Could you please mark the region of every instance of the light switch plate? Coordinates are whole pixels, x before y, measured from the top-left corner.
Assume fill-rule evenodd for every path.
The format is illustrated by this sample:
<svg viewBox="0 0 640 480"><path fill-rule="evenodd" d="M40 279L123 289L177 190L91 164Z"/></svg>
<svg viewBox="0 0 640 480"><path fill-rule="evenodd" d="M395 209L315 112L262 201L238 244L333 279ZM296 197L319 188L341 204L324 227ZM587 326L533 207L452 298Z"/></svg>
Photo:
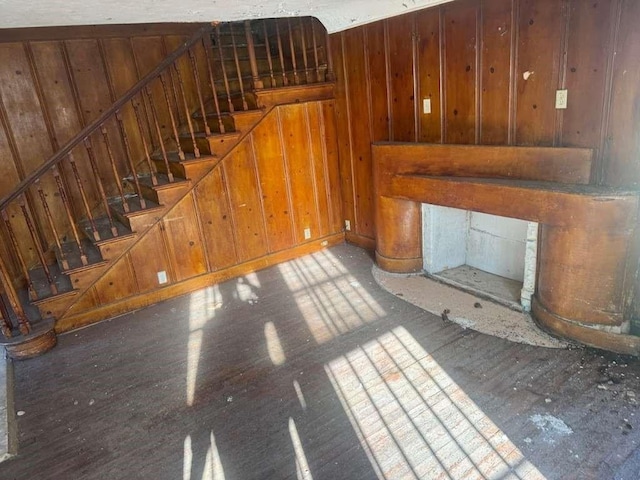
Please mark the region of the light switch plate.
<svg viewBox="0 0 640 480"><path fill-rule="evenodd" d="M160 271L158 272L157 273L158 283L161 284L166 284L168 281L166 271Z"/></svg>
<svg viewBox="0 0 640 480"><path fill-rule="evenodd" d="M431 99L429 98L424 98L423 101L423 113L426 114L430 114L431 112Z"/></svg>
<svg viewBox="0 0 640 480"><path fill-rule="evenodd" d="M556 95L555 108L558 109L565 109L567 108L568 98L568 90L564 89L565 90L558 90L556 91Z"/></svg>

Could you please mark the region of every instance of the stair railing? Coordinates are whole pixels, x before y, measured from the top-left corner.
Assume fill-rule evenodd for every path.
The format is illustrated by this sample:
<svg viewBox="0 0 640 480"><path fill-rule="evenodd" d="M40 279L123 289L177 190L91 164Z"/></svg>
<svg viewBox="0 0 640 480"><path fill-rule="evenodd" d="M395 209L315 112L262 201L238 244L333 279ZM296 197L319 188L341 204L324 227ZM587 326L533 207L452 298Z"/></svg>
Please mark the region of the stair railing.
<svg viewBox="0 0 640 480"><path fill-rule="evenodd" d="M213 38L216 48L215 68L221 79L220 89L224 89L231 108L244 108L245 90L249 88L256 90L293 85L299 85L324 82L333 80L333 70L329 47L329 36L320 22L310 16L297 18L249 20L219 24L216 28ZM238 105L231 105L231 98L239 97Z"/></svg>
<svg viewBox="0 0 640 480"><path fill-rule="evenodd" d="M187 119L189 136L195 147L196 138L191 116L195 109L206 119L205 101L214 98L219 118L210 37L213 27L208 25L200 28L157 66L140 80L99 117L85 127L19 184L12 192L0 201L0 238L8 255L0 255L0 305L0 332L5 336L14 335L16 326L20 334L27 335L31 327L20 301L18 290L26 285L30 301L35 301L58 293L64 270L89 264L84 235L96 241L119 236L110 207L116 201L124 212L149 207L142 195L140 179L147 175L154 186L159 181L151 158L156 154L164 163L169 183L174 181L169 165L169 150L176 150L181 160L186 157L180 146L179 118ZM205 93L203 85L208 83L210 90ZM200 157L196 146L193 156ZM55 266L54 254L61 269Z"/></svg>

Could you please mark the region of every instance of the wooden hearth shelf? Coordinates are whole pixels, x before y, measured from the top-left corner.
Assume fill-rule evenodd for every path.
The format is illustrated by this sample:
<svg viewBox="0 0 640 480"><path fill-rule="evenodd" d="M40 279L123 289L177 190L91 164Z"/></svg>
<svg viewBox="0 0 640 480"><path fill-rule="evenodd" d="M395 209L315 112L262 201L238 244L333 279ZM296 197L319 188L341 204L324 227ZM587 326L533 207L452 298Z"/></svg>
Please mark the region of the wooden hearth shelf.
<svg viewBox="0 0 640 480"><path fill-rule="evenodd" d="M540 226L538 273L533 313L539 324L556 334L594 346L624 353L640 354L640 337L628 335L629 323L625 316L626 297L632 283L627 256L631 250L638 213L639 192L588 185L591 155L584 149L531 147L498 147L385 143L373 146L376 205L376 259L383 269L397 273L422 270L420 213L421 202L538 222Z"/></svg>

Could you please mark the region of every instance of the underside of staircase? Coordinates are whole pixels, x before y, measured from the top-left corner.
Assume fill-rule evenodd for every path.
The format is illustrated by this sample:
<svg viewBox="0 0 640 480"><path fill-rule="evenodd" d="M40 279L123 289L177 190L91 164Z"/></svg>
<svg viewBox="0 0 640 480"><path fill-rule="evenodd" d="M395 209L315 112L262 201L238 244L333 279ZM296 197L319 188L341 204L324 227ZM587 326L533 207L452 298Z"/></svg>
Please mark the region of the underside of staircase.
<svg viewBox="0 0 640 480"><path fill-rule="evenodd" d="M220 90L215 98L203 99L200 94L200 105L192 105L190 116L174 126L175 134L161 143L160 148L148 149L148 172L135 171L123 177L120 195L107 196L108 209L95 216L81 218L56 242L50 241L51 248L40 256L47 260L40 265L29 268L24 288L15 290L30 325L24 328L16 312L3 307L3 315L14 328L1 342L13 358L29 358L55 346L55 334L99 321L124 309L130 309L194 289L198 282L188 282L181 288L179 278L162 294L162 284L167 281L158 274L158 288L134 302L122 303L115 309L92 310L89 306L95 304L95 285L101 282L118 283L114 268L137 244L154 245L148 237L155 235L173 209L195 189L204 188L206 178L211 178L223 163L233 161L234 152L263 119L280 105L325 101L333 98L333 86L325 64L319 66L316 53L315 69L308 67L301 72L274 74L273 59L254 54L246 55L249 49L259 50L260 43L240 45L233 35L225 37L225 30L219 28L211 36L211 48L222 52L213 63L214 72L223 72L224 80L210 82ZM255 72L243 76L242 72L251 70L249 62L259 66L264 72L256 82ZM269 50L267 24L262 29L263 51ZM235 86L225 72L237 67ZM129 150L125 134L125 147Z"/></svg>

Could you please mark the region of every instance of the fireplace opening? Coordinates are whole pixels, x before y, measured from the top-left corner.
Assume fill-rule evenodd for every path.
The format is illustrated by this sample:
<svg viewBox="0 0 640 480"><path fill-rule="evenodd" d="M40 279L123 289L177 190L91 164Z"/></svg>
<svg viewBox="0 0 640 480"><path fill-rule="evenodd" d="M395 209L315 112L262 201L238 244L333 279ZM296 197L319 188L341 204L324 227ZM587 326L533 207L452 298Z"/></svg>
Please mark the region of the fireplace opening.
<svg viewBox="0 0 640 480"><path fill-rule="evenodd" d="M538 224L522 220L428 204L422 205L423 236L423 267L426 274L442 282L492 300L518 310L529 311L535 284L535 277Z"/></svg>

